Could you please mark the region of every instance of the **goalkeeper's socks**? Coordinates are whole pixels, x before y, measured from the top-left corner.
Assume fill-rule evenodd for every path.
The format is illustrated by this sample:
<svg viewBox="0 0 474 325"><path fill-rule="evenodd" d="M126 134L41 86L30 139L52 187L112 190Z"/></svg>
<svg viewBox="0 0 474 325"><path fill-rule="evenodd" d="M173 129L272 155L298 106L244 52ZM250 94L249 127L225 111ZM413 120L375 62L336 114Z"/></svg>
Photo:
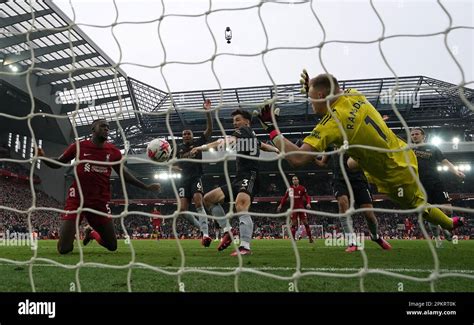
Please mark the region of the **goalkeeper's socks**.
<svg viewBox="0 0 474 325"><path fill-rule="evenodd" d="M104 246L104 243L100 235L97 231L93 230L92 232L91 230L90 236L97 241L97 243L103 246Z"/></svg>
<svg viewBox="0 0 474 325"><path fill-rule="evenodd" d="M454 226L453 224L453 220L450 218L445 214L438 208L431 207L431 208L426 209L423 215L423 216L427 221L437 225L440 225L443 229L452 230Z"/></svg>

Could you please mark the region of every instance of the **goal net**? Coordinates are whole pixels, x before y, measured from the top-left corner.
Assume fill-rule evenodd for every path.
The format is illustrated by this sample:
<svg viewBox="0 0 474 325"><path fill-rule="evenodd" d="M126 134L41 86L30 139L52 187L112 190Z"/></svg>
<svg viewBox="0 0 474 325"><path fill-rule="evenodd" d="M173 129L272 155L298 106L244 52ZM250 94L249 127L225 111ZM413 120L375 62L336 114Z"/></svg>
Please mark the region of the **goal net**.
<svg viewBox="0 0 474 325"><path fill-rule="evenodd" d="M27 272L20 287L1 286L4 291L92 291L91 279L102 279L97 271L104 270L122 280L100 281L102 291L325 291L324 279L339 280L336 291L400 291L400 282L417 291L434 291L438 288L473 288L474 264L449 264L454 261L445 256L441 258L421 215L429 204L407 209L388 203L387 196L377 195L372 209L356 207L347 172L342 173L348 188L351 206L344 215L339 213L331 189L332 170L319 171L315 164L298 171L286 162L292 155L287 146L278 154L264 152L259 157L261 186L249 209L255 228L273 238L289 238L290 214L306 211L316 243L312 246L289 239L262 241L252 234L252 256L228 256L240 246L237 239L225 252L216 252L217 242L207 251L196 241L202 234L182 217L179 188L180 175L172 166L192 158L178 159L176 149L167 162L152 162L143 151L153 138L166 138L174 150L182 141L182 129L194 130L196 141L205 128L206 112L201 108L205 99L212 100L213 142L234 132L231 112L238 107L251 113L269 103L281 109L278 120L272 110L272 120L285 137L300 146L307 135L319 136L312 128L321 120L312 111L312 100L300 92L299 73L306 67L311 77L327 72L337 77L343 90L358 89L384 117L389 128L405 139L409 145L391 152L411 151L410 127L422 127L434 137L446 133L442 151L462 155L451 168L465 171L465 182L454 190L452 214L467 217L473 214L469 154L473 154L472 13L470 2L347 1L93 1L9 1L0 3L0 80L1 84L0 135L0 226L5 244L0 249L0 263L7 278L12 266ZM84 223L78 223L73 255L61 259L55 252L61 214L66 212L62 202L71 182L78 179L78 167L86 162L78 156L69 164L61 164L62 170L51 170L44 164L61 155L67 145L89 137L91 121L105 117L111 124L108 139L121 150L120 170L126 167L144 183L161 182L161 192L157 194L128 186L123 173L112 175L110 211L99 211L80 205L77 211L113 217L119 239L118 254L109 253L94 243L92 248L83 246ZM370 254L380 247L370 242L351 261L336 244L328 248L326 233L340 233L340 218L353 216L353 234L369 233L363 217L354 214L373 210L379 221L379 233L403 254L406 265L401 265L387 254ZM230 186L235 177L236 152L229 149L202 154L204 192L226 185L232 197L223 217L214 216L208 211L210 237L224 232L213 221L225 218L238 231L240 213L235 212L237 194ZM291 176L296 173L312 198L311 209L295 209L293 197L286 212L276 212L276 201L291 184ZM351 142L338 118L334 120L345 141L329 155L336 157L358 147L373 152L388 152L380 147ZM273 145L255 117L251 125L259 141ZM471 243L455 239L461 257L473 256ZM33 244L12 244L12 234L26 233ZM153 207L159 208L163 222L152 230ZM457 231L457 238L471 238L469 225ZM267 256L274 250L289 258L273 261ZM190 204L188 216L197 219L203 215ZM410 255L415 248L422 261L418 266ZM59 288L51 289L51 275L57 276ZM107 161L94 164L102 168L115 164ZM445 138L460 130L457 141ZM38 148L43 147L48 158L39 156ZM425 241L397 241L403 238L417 238ZM311 152L313 159L328 152ZM273 282L274 287L256 283ZM237 232L232 237L243 239Z"/></svg>

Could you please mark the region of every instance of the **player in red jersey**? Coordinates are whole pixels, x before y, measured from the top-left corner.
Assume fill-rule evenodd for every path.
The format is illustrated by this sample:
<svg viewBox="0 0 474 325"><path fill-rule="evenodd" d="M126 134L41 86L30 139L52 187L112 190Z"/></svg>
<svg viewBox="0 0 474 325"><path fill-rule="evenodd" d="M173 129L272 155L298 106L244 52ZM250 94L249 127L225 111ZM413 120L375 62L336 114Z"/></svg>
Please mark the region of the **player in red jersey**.
<svg viewBox="0 0 474 325"><path fill-rule="evenodd" d="M109 127L109 123L104 119L97 119L92 124L92 139L84 140L71 144L60 157L53 159L61 163L67 163L76 158L81 161L77 166L77 177L68 190L65 208L67 212L61 216L62 222L57 247L59 254L65 254L72 251L76 232L76 222L77 214L69 212L79 209L80 203L80 198L83 197L83 207L104 213L100 214L90 211L82 211L80 222L85 217L91 227L86 228L83 244L86 245L93 239L110 251L115 251L118 247L112 218L102 215L111 213L108 203L111 197L110 192L110 176L113 167L118 175L122 174L119 161L122 157L121 152L112 144L107 142ZM137 179L124 167L123 176L126 182L141 188L152 191L159 191L161 184L154 184L146 185ZM62 167L60 165L49 161L43 161L48 166L55 169ZM38 148L38 156L46 157L43 149ZM106 163L115 163L110 165Z"/></svg>
<svg viewBox="0 0 474 325"><path fill-rule="evenodd" d="M159 240L161 232L160 230L161 228L162 219L160 216L161 214L155 206L151 214L155 215L156 216L152 217L152 224L153 232L156 233L157 237L156 239Z"/></svg>
<svg viewBox="0 0 474 325"><path fill-rule="evenodd" d="M299 180L297 176L293 176L292 181L293 185L287 190L278 207L277 208L277 212L280 212L282 207L287 201L289 196L294 198L294 204L293 209L304 209L306 206L306 209L311 209L310 198L305 187L299 184ZM291 232L294 239L296 235L296 231L298 227L298 219L304 226L309 239L309 243L313 243L311 231L307 220L307 216L305 212L293 212L291 216Z"/></svg>
<svg viewBox="0 0 474 325"><path fill-rule="evenodd" d="M406 219L405 217L404 223L405 227L405 231L408 237L411 238L413 236L414 232L414 225L412 221L407 217Z"/></svg>

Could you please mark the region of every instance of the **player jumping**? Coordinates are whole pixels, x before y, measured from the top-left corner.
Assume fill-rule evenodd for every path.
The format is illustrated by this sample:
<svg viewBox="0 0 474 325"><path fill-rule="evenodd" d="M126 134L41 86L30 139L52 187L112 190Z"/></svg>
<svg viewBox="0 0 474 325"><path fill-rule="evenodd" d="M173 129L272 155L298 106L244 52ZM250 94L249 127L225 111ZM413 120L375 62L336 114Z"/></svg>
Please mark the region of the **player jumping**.
<svg viewBox="0 0 474 325"><path fill-rule="evenodd" d="M397 137L386 124L382 117L364 96L354 89L341 90L336 78L329 74L322 74L310 80L308 76L304 70L304 88L311 98L313 111L322 118L308 137L304 138L304 143L299 147L288 140L274 127L271 108L268 104L259 112L259 118L264 129L268 132L273 143L280 149L292 154L285 157L293 166L300 166L313 163L314 159L312 155L304 154L308 152L323 152L331 143L341 148L344 144L343 134L339 127L336 118L340 123L350 145L361 145L370 146L384 150L397 150L392 152L386 152L351 146L346 152L370 177L369 181L377 185L379 192L387 193L392 200L400 204L401 208L415 208L424 204L424 197L412 173L417 174L418 167L416 157L412 150L404 150L406 143ZM430 222L438 224L444 229L451 230L463 225L464 218L455 217L449 218L439 208L429 207L423 210L423 217ZM279 110L275 109L273 112L275 119Z"/></svg>
<svg viewBox="0 0 474 325"><path fill-rule="evenodd" d="M203 174L202 164L199 162L178 162L178 165L173 166L173 170L181 172L182 177L178 185L178 192L180 199L181 212L183 213L189 210L190 201L194 202L197 212L203 215L207 215L203 203L203 187L201 177ZM178 146L177 153L177 158L190 158L202 160L202 153L198 151L191 154L191 150L208 142L212 133L212 118L210 112L206 112L206 118L207 120L206 129L199 139L194 140L192 131L188 129L182 131L183 142ZM184 213L185 217L195 226L200 229L202 235L201 244L205 247L209 247L212 241L209 235L208 218L203 216L199 216L199 222L192 214ZM208 111L211 107L211 102L208 98L203 104L203 108Z"/></svg>
<svg viewBox="0 0 474 325"><path fill-rule="evenodd" d="M238 156L236 158L236 168L237 174L232 184L232 192L235 197L235 207L237 213L244 213L239 216L240 243L239 250L241 255L251 255L250 244L253 233L253 222L251 217L248 213L253 197L258 191L258 182L259 164L257 159L260 154L260 149L267 151L278 152L277 148L259 141L250 126L252 117L250 113L242 110L236 110L232 113L234 130L232 136L192 149L192 154L221 146L228 145L235 148ZM227 184L205 194L204 199L204 203L207 209L216 217L221 217L226 215L221 205L224 201L228 202L233 199L230 195ZM230 232L232 228L227 220L221 219L218 221L224 233L218 248L219 252L225 249L232 243ZM238 255L237 251L231 254L233 257ZM242 157L238 155L248 156L249 158Z"/></svg>
<svg viewBox="0 0 474 325"><path fill-rule="evenodd" d="M459 179L463 180L465 176L463 172L456 169L454 165L450 162L436 146L425 143L425 134L423 129L419 128L413 128L411 131L411 138L412 142L420 146L413 148L418 161L419 171L419 178L427 194L427 199L428 203L433 204L445 205L447 208L440 208L445 214L449 215L452 213L449 195L445 188L437 170L437 164L439 161L442 165L447 166L449 171ZM439 226L429 223L435 237L437 247L440 248L442 245L440 234ZM447 240L451 240L452 236L450 232L445 229L443 232Z"/></svg>

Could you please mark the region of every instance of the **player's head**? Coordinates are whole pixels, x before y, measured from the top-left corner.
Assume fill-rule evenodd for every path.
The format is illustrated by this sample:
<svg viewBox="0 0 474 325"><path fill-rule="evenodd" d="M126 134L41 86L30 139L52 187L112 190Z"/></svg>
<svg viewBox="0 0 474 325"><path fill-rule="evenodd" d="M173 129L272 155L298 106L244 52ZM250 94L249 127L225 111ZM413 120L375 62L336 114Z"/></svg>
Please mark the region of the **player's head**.
<svg viewBox="0 0 474 325"><path fill-rule="evenodd" d="M294 186L298 186L299 184L299 178L297 176L293 176L292 178L292 182Z"/></svg>
<svg viewBox="0 0 474 325"><path fill-rule="evenodd" d="M317 99L323 99L332 93L334 95L340 92L340 88L337 79L333 75L329 74L321 74L316 77L311 79L309 83L309 97L314 100ZM320 101L318 102L312 102L313 111L317 114L320 115L326 114L327 110L327 101ZM331 93L331 79L333 84L333 90Z"/></svg>
<svg viewBox="0 0 474 325"><path fill-rule="evenodd" d="M183 130L182 133L183 143L188 144L192 143L193 141L193 134L192 130L186 129L188 130Z"/></svg>
<svg viewBox="0 0 474 325"><path fill-rule="evenodd" d="M107 140L108 136L109 128L109 124L106 119L97 119L92 122L91 126L93 139L97 139L100 142L104 142Z"/></svg>
<svg viewBox="0 0 474 325"><path fill-rule="evenodd" d="M416 127L418 128L412 128L410 134L412 142L416 144L423 143L425 140L425 134L424 129Z"/></svg>
<svg viewBox="0 0 474 325"><path fill-rule="evenodd" d="M252 115L248 112L240 109L236 109L238 110L233 111L231 115L233 118L233 125L235 129L238 129L244 126L245 126L249 127L251 122Z"/></svg>

